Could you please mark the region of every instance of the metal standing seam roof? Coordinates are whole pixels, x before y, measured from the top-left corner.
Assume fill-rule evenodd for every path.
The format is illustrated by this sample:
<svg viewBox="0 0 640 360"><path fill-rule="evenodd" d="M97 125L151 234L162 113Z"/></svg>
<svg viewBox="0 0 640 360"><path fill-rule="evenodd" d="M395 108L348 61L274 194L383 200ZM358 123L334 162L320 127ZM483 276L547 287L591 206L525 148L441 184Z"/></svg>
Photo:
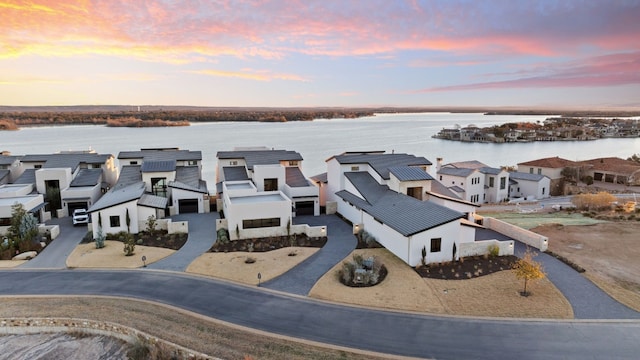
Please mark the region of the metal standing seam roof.
<svg viewBox="0 0 640 360"><path fill-rule="evenodd" d="M464 193L465 191L464 189L456 185L457 186L453 186L449 187L450 190L455 192L458 193Z"/></svg>
<svg viewBox="0 0 640 360"><path fill-rule="evenodd" d="M11 165L19 158L18 156L6 155L0 155L0 165Z"/></svg>
<svg viewBox="0 0 640 360"><path fill-rule="evenodd" d="M167 198L154 195L150 194L143 194L138 201L137 205L154 208L161 209L165 209L167 206L168 200Z"/></svg>
<svg viewBox="0 0 640 360"><path fill-rule="evenodd" d="M10 170L2 169L0 169L0 180L2 180L10 174Z"/></svg>
<svg viewBox="0 0 640 360"><path fill-rule="evenodd" d="M496 175L500 174L503 170L498 168L487 167L483 167L479 169L480 172L484 174Z"/></svg>
<svg viewBox="0 0 640 360"><path fill-rule="evenodd" d="M245 166L228 166L222 168L225 181L234 181L249 180Z"/></svg>
<svg viewBox="0 0 640 360"><path fill-rule="evenodd" d="M427 201L422 201L414 198L391 190L386 186L378 184L375 179L365 172L345 173L348 179L365 198L365 200L345 190L340 191L335 194L366 212L377 220L390 227L404 236L410 236L459 219L464 217L464 214Z"/></svg>
<svg viewBox="0 0 640 360"><path fill-rule="evenodd" d="M398 153L386 154L374 153L376 154L366 153L347 153L331 157L337 160L341 164L367 164L373 168L383 179L388 180L389 178L389 167L408 166L429 166L433 164L430 161L423 157L417 157L413 155Z"/></svg>
<svg viewBox="0 0 640 360"><path fill-rule="evenodd" d="M36 169L25 169L23 173L12 183L16 184L36 184L36 178L35 173Z"/></svg>
<svg viewBox="0 0 640 360"><path fill-rule="evenodd" d="M122 186L111 190L105 194L95 203L88 209L88 212L93 212L125 203L130 201L137 200L144 194L145 188L144 182L137 182L126 186Z"/></svg>
<svg viewBox="0 0 640 360"><path fill-rule="evenodd" d="M118 155L118 159L143 159L143 161L161 161L165 160L184 161L195 160L197 161L202 160L202 155L201 151L194 151L173 149L159 150L150 150L128 151L121 151Z"/></svg>
<svg viewBox="0 0 640 360"><path fill-rule="evenodd" d="M70 187L79 187L94 186L101 183L102 169L80 169L78 173L74 179L70 182Z"/></svg>
<svg viewBox="0 0 640 360"><path fill-rule="evenodd" d="M473 173L477 171L475 170L477 169L463 168L442 167L437 173L437 174L442 175L447 175L461 177L467 177Z"/></svg>
<svg viewBox="0 0 640 360"><path fill-rule="evenodd" d="M122 167L117 182L114 186L114 188L117 188L130 185L130 184L137 183L142 181L142 174L140 169L140 165L126 165Z"/></svg>
<svg viewBox="0 0 640 360"><path fill-rule="evenodd" d="M291 187L303 187L312 186L312 184L306 179L299 167L285 167L285 183Z"/></svg>
<svg viewBox="0 0 640 360"><path fill-rule="evenodd" d="M201 175L200 168L196 166L181 166L176 168L176 173L175 182L177 182L185 185L196 191L203 192L201 191L207 192L207 188L206 181L201 180Z"/></svg>
<svg viewBox="0 0 640 360"><path fill-rule="evenodd" d="M487 165L479 161L475 160L474 160L469 161L457 162L447 164L444 166L459 168L475 169L479 169L484 167L488 167Z"/></svg>
<svg viewBox="0 0 640 360"><path fill-rule="evenodd" d="M434 180L433 177L423 170L422 168L406 166L400 166L396 167L389 167L389 171L397 178L401 181L413 181L430 180Z"/></svg>
<svg viewBox="0 0 640 360"><path fill-rule="evenodd" d="M282 161L303 161L302 157L298 152L285 150L241 150L237 151L219 151L216 155L218 159L244 159L246 163L247 169L252 170L254 165L263 165L278 164Z"/></svg>
<svg viewBox="0 0 640 360"><path fill-rule="evenodd" d="M145 159L141 166L141 172L167 172L176 171L176 160L147 160Z"/></svg>
<svg viewBox="0 0 640 360"><path fill-rule="evenodd" d="M538 174L534 174L522 172L511 172L509 173L510 179L518 180L531 181L539 181L546 177L545 175Z"/></svg>
<svg viewBox="0 0 640 360"><path fill-rule="evenodd" d="M33 162L44 162L43 168L71 168L73 172L78 167L80 163L93 164L104 164L109 158L114 157L110 154L82 153L60 153L58 154L45 154L25 155L20 158L20 161L24 163Z"/></svg>
<svg viewBox="0 0 640 360"><path fill-rule="evenodd" d="M323 172L325 173L318 174L309 178L312 180L319 183L327 183L328 181L327 172Z"/></svg>

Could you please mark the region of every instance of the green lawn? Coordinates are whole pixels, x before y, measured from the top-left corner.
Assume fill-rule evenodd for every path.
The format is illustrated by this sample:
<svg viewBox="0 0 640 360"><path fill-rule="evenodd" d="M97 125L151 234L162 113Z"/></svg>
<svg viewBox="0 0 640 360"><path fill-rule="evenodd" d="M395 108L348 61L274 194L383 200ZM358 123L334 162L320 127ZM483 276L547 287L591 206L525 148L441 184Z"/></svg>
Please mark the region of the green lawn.
<svg viewBox="0 0 640 360"><path fill-rule="evenodd" d="M579 213L555 212L557 213L527 213L505 212L501 212L499 213L481 213L480 215L488 217L492 217L526 229L530 229L541 225L553 223L565 225L588 225L605 222L604 220L597 220L592 218L586 217Z"/></svg>

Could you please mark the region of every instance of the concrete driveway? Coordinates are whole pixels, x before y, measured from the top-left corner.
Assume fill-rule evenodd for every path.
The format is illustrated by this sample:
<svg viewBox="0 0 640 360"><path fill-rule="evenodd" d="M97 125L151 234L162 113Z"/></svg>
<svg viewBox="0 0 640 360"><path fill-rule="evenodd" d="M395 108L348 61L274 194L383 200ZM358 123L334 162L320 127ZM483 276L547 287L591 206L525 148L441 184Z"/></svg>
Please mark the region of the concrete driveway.
<svg viewBox="0 0 640 360"><path fill-rule="evenodd" d="M80 242L87 232L89 231L87 225L73 226L71 217L53 219L47 222L48 225L54 224L60 226L60 235L33 259L19 266L19 268L31 269L35 269L56 268L54 269L66 268L66 259Z"/></svg>

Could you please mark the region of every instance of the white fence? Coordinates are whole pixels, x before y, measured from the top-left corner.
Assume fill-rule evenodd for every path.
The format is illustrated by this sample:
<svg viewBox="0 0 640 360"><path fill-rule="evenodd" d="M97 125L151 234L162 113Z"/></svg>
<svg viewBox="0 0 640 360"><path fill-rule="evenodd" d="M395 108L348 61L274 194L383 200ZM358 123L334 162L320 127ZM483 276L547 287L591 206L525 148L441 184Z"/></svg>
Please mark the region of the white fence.
<svg viewBox="0 0 640 360"><path fill-rule="evenodd" d="M512 255L514 254L514 241L499 241L494 239L492 240L486 240L463 243L460 243L458 253L458 257L464 257L481 255L490 254L490 246L498 246L499 250L499 256Z"/></svg>
<svg viewBox="0 0 640 360"><path fill-rule="evenodd" d="M485 227L510 237L542 251L548 250L548 237L544 236L522 228L491 217L482 217L482 223Z"/></svg>

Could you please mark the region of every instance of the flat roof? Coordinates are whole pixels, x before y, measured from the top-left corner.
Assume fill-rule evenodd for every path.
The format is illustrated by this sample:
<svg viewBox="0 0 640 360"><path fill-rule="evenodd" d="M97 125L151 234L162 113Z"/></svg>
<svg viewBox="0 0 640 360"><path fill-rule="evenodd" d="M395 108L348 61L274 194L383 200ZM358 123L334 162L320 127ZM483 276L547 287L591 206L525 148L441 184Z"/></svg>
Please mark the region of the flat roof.
<svg viewBox="0 0 640 360"><path fill-rule="evenodd" d="M280 193L273 193L271 194L258 194L247 196L231 197L230 199L232 203L241 204L261 202L266 202L287 201Z"/></svg>
<svg viewBox="0 0 640 360"><path fill-rule="evenodd" d="M229 190L243 190L252 189L254 188L250 183L246 182L245 183L231 184L226 184L226 188Z"/></svg>

